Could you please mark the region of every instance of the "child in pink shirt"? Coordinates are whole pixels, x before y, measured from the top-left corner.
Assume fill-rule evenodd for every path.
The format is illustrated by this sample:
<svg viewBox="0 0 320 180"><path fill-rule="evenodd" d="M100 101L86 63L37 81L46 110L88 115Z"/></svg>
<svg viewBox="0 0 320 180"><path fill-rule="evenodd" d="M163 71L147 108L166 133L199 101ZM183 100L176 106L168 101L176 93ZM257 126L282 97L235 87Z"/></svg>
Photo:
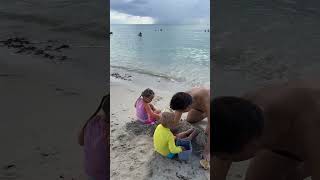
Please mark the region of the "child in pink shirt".
<svg viewBox="0 0 320 180"><path fill-rule="evenodd" d="M142 92L140 96L136 101L135 103L136 113L138 120L146 124L154 124L156 120L159 120L160 118L160 110L157 110L151 103L155 95L154 91L148 88Z"/></svg>

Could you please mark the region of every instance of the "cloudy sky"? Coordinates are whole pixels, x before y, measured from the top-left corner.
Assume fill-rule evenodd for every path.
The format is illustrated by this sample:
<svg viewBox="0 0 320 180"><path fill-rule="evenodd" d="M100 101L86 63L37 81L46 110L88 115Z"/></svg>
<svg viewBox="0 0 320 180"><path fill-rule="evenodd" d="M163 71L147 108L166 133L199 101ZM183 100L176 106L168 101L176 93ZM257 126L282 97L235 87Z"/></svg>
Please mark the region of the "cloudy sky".
<svg viewBox="0 0 320 180"><path fill-rule="evenodd" d="M210 20L210 0L111 0L110 13L110 20L111 24L209 24Z"/></svg>

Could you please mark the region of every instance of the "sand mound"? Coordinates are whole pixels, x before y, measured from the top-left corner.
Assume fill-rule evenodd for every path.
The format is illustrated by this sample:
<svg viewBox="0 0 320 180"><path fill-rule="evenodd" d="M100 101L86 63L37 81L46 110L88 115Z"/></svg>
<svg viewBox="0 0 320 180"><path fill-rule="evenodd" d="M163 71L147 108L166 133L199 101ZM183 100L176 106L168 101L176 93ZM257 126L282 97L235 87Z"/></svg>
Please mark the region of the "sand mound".
<svg viewBox="0 0 320 180"><path fill-rule="evenodd" d="M127 132L129 133L137 136L142 135L147 135L151 137L152 137L154 132L157 125L150 125L144 124L138 121L132 121L127 123L126 123L125 127Z"/></svg>

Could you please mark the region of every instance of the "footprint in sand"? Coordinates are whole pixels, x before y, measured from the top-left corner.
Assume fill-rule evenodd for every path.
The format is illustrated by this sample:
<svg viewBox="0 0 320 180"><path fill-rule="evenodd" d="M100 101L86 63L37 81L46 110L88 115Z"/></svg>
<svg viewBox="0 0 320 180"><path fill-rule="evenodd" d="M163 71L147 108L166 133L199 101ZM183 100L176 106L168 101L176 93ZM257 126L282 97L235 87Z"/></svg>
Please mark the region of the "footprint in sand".
<svg viewBox="0 0 320 180"><path fill-rule="evenodd" d="M45 53L44 50L40 49L38 51L37 49L34 53L34 55L41 55Z"/></svg>
<svg viewBox="0 0 320 180"><path fill-rule="evenodd" d="M120 134L118 137L119 140L122 141L123 141L124 138L126 138L126 135L124 134Z"/></svg>
<svg viewBox="0 0 320 180"><path fill-rule="evenodd" d="M178 173L177 171L176 173L176 177L180 178L178 179L186 180L190 180L191 178Z"/></svg>
<svg viewBox="0 0 320 180"><path fill-rule="evenodd" d="M119 172L114 171L113 173L112 171L112 176L120 175L119 174Z"/></svg>
<svg viewBox="0 0 320 180"><path fill-rule="evenodd" d="M4 170L8 170L14 168L16 168L16 165L14 164L10 164L3 167Z"/></svg>
<svg viewBox="0 0 320 180"><path fill-rule="evenodd" d="M157 97L154 97L153 101L156 102L157 102L163 99L163 98L159 96L155 96Z"/></svg>
<svg viewBox="0 0 320 180"><path fill-rule="evenodd" d="M45 164L49 161L55 160L59 159L59 151L55 150L54 148L52 149L47 149L45 150L39 147L34 148L41 157L41 162L39 163L44 164Z"/></svg>
<svg viewBox="0 0 320 180"><path fill-rule="evenodd" d="M1 172L0 173L0 179L14 179L18 178L17 170L17 166L15 164L11 163L7 165L6 165L3 167Z"/></svg>
<svg viewBox="0 0 320 180"><path fill-rule="evenodd" d="M129 168L130 171L133 171L134 169L133 165L132 167L131 165Z"/></svg>
<svg viewBox="0 0 320 180"><path fill-rule="evenodd" d="M15 172L4 172L0 174L0 179L7 179L5 180L10 179L17 179L19 177L17 173Z"/></svg>
<svg viewBox="0 0 320 180"><path fill-rule="evenodd" d="M0 74L0 78L7 78L11 77L16 78L20 76L17 74L1 73L3 74Z"/></svg>
<svg viewBox="0 0 320 180"><path fill-rule="evenodd" d="M80 93L74 91L70 91L60 88L55 88L55 91L62 95L69 96L80 95Z"/></svg>
<svg viewBox="0 0 320 180"><path fill-rule="evenodd" d="M64 44L54 49L57 51L60 51L62 49L68 49L71 47L68 45Z"/></svg>
<svg viewBox="0 0 320 180"><path fill-rule="evenodd" d="M61 61L65 61L68 57L66 56L62 56L58 59Z"/></svg>
<svg viewBox="0 0 320 180"><path fill-rule="evenodd" d="M80 93L71 91L67 91L62 94L68 96L80 95Z"/></svg>

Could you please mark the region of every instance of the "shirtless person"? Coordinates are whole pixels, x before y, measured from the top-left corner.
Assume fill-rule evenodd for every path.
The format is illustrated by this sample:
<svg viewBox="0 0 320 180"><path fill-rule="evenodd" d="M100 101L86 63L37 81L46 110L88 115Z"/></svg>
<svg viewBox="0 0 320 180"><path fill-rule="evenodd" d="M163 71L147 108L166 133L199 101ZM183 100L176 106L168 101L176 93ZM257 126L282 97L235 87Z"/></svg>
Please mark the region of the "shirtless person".
<svg viewBox="0 0 320 180"><path fill-rule="evenodd" d="M197 88L194 88L189 91L185 92L179 92L174 95L171 100L170 104L170 108L174 110L175 112L175 116L174 120L176 124L179 123L180 120L183 113L188 112L187 118L186 120L191 123L199 122L200 121L207 117L208 121L208 124L206 128L206 132L208 135L208 142L205 146L204 152L203 154L203 158L208 161L210 160L210 90L205 88L199 88L201 87Z"/></svg>
<svg viewBox="0 0 320 180"><path fill-rule="evenodd" d="M308 81L300 81L298 82L291 82L269 86L247 94L241 98L235 97L217 97L212 102L212 113L214 114L213 125L213 140L214 144L213 149L213 179L218 180L225 180L230 166L232 162L241 161L252 158L248 169L246 173L246 180L302 180L306 177L311 176L313 180L320 180L320 91L320 87L319 83Z"/></svg>

